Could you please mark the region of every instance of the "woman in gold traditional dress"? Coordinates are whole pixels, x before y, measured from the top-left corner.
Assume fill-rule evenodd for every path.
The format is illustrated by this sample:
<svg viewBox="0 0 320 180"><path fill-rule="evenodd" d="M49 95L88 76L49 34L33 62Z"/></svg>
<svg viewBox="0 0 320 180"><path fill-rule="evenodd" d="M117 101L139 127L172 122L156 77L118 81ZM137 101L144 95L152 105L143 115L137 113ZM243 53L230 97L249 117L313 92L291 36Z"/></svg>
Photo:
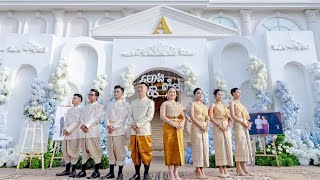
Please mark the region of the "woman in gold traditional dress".
<svg viewBox="0 0 320 180"><path fill-rule="evenodd" d="M231 116L234 121L234 125L235 143L236 147L235 148L236 174L243 176L247 175L251 175L251 173L247 170L246 163L247 161L251 161L252 159L252 152L250 138L249 134L249 130L251 127L251 125L249 121L250 117L248 112L244 105L240 102L241 91L237 88L232 88L231 93L234 99L232 101L230 106Z"/></svg>
<svg viewBox="0 0 320 180"><path fill-rule="evenodd" d="M231 176L227 173L226 166L233 166L233 154L232 150L231 131L230 129L231 123L230 111L229 111L228 107L221 102L223 95L222 91L219 89L215 89L214 92L215 103L210 106L209 115L211 121L214 125L214 133L215 155L215 160L216 166L219 166L220 177L225 178Z"/></svg>
<svg viewBox="0 0 320 180"><path fill-rule="evenodd" d="M203 167L209 167L209 143L208 139L209 123L208 109L201 101L203 97L203 93L202 89L198 88L196 88L193 92L195 100L196 101L191 104L190 111L190 117L192 121L191 133L192 153L193 166L196 167L195 174L196 172L196 178L201 179L205 179L207 178L204 172Z"/></svg>
<svg viewBox="0 0 320 180"><path fill-rule="evenodd" d="M176 102L177 93L175 87L170 87L167 91L168 100L163 103L160 108L160 117L164 123L163 124L163 141L164 147L165 165L168 166L169 174L169 180L180 180L178 173L178 167L184 165L184 151L183 134L183 130L185 121L184 112L183 114L184 107L180 103Z"/></svg>

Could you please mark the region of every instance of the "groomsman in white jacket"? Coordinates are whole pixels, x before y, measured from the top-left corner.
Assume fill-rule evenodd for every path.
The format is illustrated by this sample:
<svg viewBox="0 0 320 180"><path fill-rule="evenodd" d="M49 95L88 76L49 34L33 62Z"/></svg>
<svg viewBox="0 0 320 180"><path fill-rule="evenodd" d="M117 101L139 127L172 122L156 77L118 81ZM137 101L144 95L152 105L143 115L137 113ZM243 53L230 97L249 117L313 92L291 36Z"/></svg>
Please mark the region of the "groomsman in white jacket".
<svg viewBox="0 0 320 180"><path fill-rule="evenodd" d="M79 153L81 144L80 129L79 130L80 124L80 116L82 112L82 108L80 108L80 104L82 101L83 97L79 94L74 94L74 96L72 100L73 107L68 110L65 117L63 118L65 119L63 129L64 140L62 142L62 146L63 158L65 162L66 166L66 170L61 173L57 173L56 175L59 176L66 176L73 177L73 179L76 175L75 167L79 157ZM70 168L72 165L72 170L70 173Z"/></svg>
<svg viewBox="0 0 320 180"><path fill-rule="evenodd" d="M90 103L84 108L80 118L82 124L79 128L83 131L82 148L81 148L83 153L82 158L82 170L78 173L77 178L86 177L87 161L91 156L95 163L95 169L93 173L86 179L94 179L100 177L99 169L101 164L102 151L100 145L100 131L99 124L100 120L103 115L104 111L104 106L98 103L97 100L99 96L99 92L95 89L91 89L89 95L88 93Z"/></svg>
<svg viewBox="0 0 320 180"><path fill-rule="evenodd" d="M126 139L126 121L128 117L129 109L129 103L123 99L124 88L119 85L114 87L114 98L116 98L107 104L107 111L105 117L107 128L107 145L109 157L110 172L105 176L101 179L110 179L115 178L114 170L115 162L119 167L119 172L118 170L117 180L123 180L123 175L122 171L124 163L126 153L125 149Z"/></svg>

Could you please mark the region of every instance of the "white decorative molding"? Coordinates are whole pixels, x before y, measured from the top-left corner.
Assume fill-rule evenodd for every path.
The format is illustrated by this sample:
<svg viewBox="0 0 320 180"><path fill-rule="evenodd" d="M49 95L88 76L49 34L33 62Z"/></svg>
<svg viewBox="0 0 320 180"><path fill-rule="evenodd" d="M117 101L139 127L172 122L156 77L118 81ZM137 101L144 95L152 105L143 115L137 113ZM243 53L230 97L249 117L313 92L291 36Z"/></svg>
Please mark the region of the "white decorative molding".
<svg viewBox="0 0 320 180"><path fill-rule="evenodd" d="M121 11L124 16L124 17L134 14L135 10L133 9L128 8L124 8L122 9L121 10Z"/></svg>
<svg viewBox="0 0 320 180"><path fill-rule="evenodd" d="M307 21L310 22L317 22L317 16L319 12L319 10L317 9L307 9L306 11L305 9L305 13L304 11Z"/></svg>
<svg viewBox="0 0 320 180"><path fill-rule="evenodd" d="M173 21L173 27L177 23L182 23L186 25L184 31L179 31L169 36L173 38L176 37L180 38L185 37L191 38L190 36L194 37L209 38L219 38L238 34L237 30L220 25L198 17L177 9L171 7L165 6L158 6L153 8L142 11L129 16L124 17L108 23L104 25L91 29L91 34L94 39L101 40L107 40L117 38L141 37L145 38L147 37L168 36L163 34L159 34L157 35L150 33L150 29L146 30L146 29L139 31L131 31L133 28L143 24L151 18L152 19L157 18L158 23L158 18L163 16L169 19L174 19L178 22ZM200 33L194 33L194 30L189 29L197 29ZM154 24L150 24L150 27L154 27Z"/></svg>
<svg viewBox="0 0 320 180"><path fill-rule="evenodd" d="M7 52L14 53L28 52L31 53L45 53L49 50L48 49L47 47L43 47L36 42L32 41L28 41L23 44L11 46L7 47Z"/></svg>
<svg viewBox="0 0 320 180"><path fill-rule="evenodd" d="M272 45L273 50L285 50L289 49L302 50L306 50L310 48L310 44L301 42L294 40L287 40L287 41L277 44Z"/></svg>
<svg viewBox="0 0 320 180"><path fill-rule="evenodd" d="M137 50L126 52L122 52L121 55L124 56L128 57L137 56L193 56L197 54L196 52L191 51L180 48L174 47L174 46L163 43L160 42L152 46L144 48L138 48Z"/></svg>
<svg viewBox="0 0 320 180"><path fill-rule="evenodd" d="M196 16L201 17L204 11L202 8L192 8L190 11L190 13Z"/></svg>
<svg viewBox="0 0 320 180"><path fill-rule="evenodd" d="M250 22L251 20L252 10L250 9L241 9L240 12L242 20L242 22Z"/></svg>

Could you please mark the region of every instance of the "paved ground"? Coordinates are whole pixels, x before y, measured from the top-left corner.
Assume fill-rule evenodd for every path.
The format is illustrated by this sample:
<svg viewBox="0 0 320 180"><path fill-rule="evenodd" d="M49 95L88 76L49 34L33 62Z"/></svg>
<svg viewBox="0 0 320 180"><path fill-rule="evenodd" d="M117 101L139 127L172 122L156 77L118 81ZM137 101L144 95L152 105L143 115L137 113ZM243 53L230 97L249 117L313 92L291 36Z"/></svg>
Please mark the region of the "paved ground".
<svg viewBox="0 0 320 180"><path fill-rule="evenodd" d="M229 171L231 175L231 178L227 178L225 179L248 180L289 180L320 180L320 167L314 166L306 166L284 167L279 168L275 167L266 167L257 166L248 168L256 176L248 177L242 177L235 175L235 168L230 168ZM55 173L63 171L64 167L58 167L60 168L47 169L43 171L38 169L22 169L17 172L15 168L0 168L0 179L8 179L31 180L47 180L62 179L72 179L65 177L56 177ZM162 155L161 154L155 154L150 170L150 173L153 179L165 179L167 170L164 164ZM194 168L190 165L186 165L180 169L180 173L183 179L195 179L194 172ZM223 179L218 177L218 168L208 168L204 170L209 178L210 179ZM133 174L134 170L133 165L127 165L124 169L125 180L129 179L129 177ZM106 174L108 170L101 170L102 175ZM88 171L89 175L92 171ZM117 173L117 167L116 170Z"/></svg>

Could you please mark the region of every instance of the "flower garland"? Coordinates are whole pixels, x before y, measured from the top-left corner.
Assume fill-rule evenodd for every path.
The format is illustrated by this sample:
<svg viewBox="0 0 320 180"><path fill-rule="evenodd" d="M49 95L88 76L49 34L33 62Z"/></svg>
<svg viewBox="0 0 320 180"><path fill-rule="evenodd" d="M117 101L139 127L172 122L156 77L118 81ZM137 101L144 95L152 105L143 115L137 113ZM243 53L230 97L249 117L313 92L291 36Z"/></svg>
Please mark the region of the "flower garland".
<svg viewBox="0 0 320 180"><path fill-rule="evenodd" d="M285 130L290 129L295 125L297 121L299 109L302 107L299 104L295 103L295 100L290 93L289 89L287 84L281 81L276 81L275 93L276 97L280 98L280 100L282 103L282 107L280 110L281 115L283 119L284 128Z"/></svg>
<svg viewBox="0 0 320 180"><path fill-rule="evenodd" d="M99 91L100 95L102 95L104 90L104 89L108 84L106 80L107 76L106 74L101 74L97 76L97 80L94 80L93 83L93 89L95 89Z"/></svg>
<svg viewBox="0 0 320 180"><path fill-rule="evenodd" d="M316 106L314 110L315 126L319 128L320 128L320 62L316 62L311 65L311 71L312 81L314 96L316 104Z"/></svg>
<svg viewBox="0 0 320 180"><path fill-rule="evenodd" d="M133 84L132 84L134 80L134 67L133 65L129 65L127 68L127 71L123 73L120 75L121 79L121 86L125 89L124 96L125 97L132 97L130 96L134 95L135 91Z"/></svg>
<svg viewBox="0 0 320 180"><path fill-rule="evenodd" d="M262 112L266 111L271 107L272 103L271 96L267 91L267 70L265 65L262 60L254 56L250 58L248 70L253 74L254 78L251 82L252 84L252 89L255 91L256 95L257 102L253 105L252 109L258 112L258 111Z"/></svg>
<svg viewBox="0 0 320 180"><path fill-rule="evenodd" d="M57 65L56 71L52 74L51 81L48 85L48 89L54 92L58 101L63 101L65 97L67 97L70 91L70 90L68 82L68 65L65 59L61 59L58 66Z"/></svg>
<svg viewBox="0 0 320 180"><path fill-rule="evenodd" d="M193 72L191 66L183 64L181 67L182 71L184 74L186 78L186 81L184 82L186 94L187 96L192 97L193 95L193 90L196 88L197 80L196 74Z"/></svg>
<svg viewBox="0 0 320 180"><path fill-rule="evenodd" d="M224 93L223 100L222 100L224 104L230 104L231 100L232 102L232 97L230 93L229 94L229 89L227 88L226 81L221 78L223 77L219 74L215 74L215 77L216 89L219 89Z"/></svg>
<svg viewBox="0 0 320 180"><path fill-rule="evenodd" d="M9 73L9 72L6 67L0 66L0 104L5 103L7 101L9 93L9 90L7 80Z"/></svg>

